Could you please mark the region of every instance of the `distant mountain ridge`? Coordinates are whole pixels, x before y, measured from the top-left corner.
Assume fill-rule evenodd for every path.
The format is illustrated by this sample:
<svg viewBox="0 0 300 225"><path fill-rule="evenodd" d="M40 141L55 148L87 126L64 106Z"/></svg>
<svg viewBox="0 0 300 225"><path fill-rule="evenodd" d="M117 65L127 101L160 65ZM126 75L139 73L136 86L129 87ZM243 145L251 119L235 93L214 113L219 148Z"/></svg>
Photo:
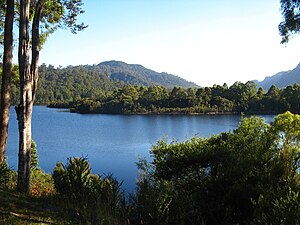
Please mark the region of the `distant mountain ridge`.
<svg viewBox="0 0 300 225"><path fill-rule="evenodd" d="M190 87L199 87L195 83L187 81L180 77L171 74L165 73L159 73L149 69L137 64L129 64L119 61L105 61L95 66L99 68L99 71L103 73L107 76L114 81L121 81L128 84L139 85L149 86L154 85L159 85L164 86L170 88L175 86L179 86L187 88Z"/></svg>
<svg viewBox="0 0 300 225"><path fill-rule="evenodd" d="M254 82L260 87L265 88L263 89L267 91L272 85L274 85L280 88L284 88L295 83L300 84L300 62L293 70L285 71L280 72L272 76L270 76L266 77L263 81L259 81L255 80Z"/></svg>
<svg viewBox="0 0 300 225"><path fill-rule="evenodd" d="M139 65L126 63L118 61L108 61L95 65L85 65L61 67L56 68L51 65L42 64L39 68L39 77L36 104L44 105L54 102L69 102L84 98L96 98L110 92L112 92L118 88L128 84L140 86L163 86L168 88L172 88L178 86L185 88L194 87L198 87L195 83L186 81L186 80L177 76L165 73L159 73ZM17 87L13 84L12 89L12 103L17 105L19 96Z"/></svg>

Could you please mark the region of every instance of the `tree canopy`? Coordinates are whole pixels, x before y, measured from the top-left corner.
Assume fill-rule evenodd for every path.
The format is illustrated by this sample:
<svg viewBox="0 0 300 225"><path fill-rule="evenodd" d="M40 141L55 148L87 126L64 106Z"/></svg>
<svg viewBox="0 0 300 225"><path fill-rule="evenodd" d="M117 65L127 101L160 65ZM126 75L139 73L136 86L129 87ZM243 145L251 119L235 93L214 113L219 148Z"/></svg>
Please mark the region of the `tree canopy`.
<svg viewBox="0 0 300 225"><path fill-rule="evenodd" d="M142 161L139 164L141 174L136 195L137 206L134 212L137 220L142 221L146 224L213 224L299 224L300 213L299 208L299 149L300 117L287 112L276 117L273 123L269 124L259 117L244 118L237 129L207 138L194 137L193 139L183 142L174 141L170 143L165 140L161 140L152 149L153 160L150 165Z"/></svg>
<svg viewBox="0 0 300 225"><path fill-rule="evenodd" d="M279 30L281 37L282 35L282 39L281 43L287 43L292 36L299 33L300 31L300 1L298 0L280 0L281 6L281 10L283 18L283 20L279 25Z"/></svg>
<svg viewBox="0 0 300 225"><path fill-rule="evenodd" d="M90 96L83 97L77 96L74 102L72 95L67 96L66 92L60 92L64 95L60 97L60 101L55 101L49 106L54 107L64 107L71 108L72 111L82 113L98 113L121 114L227 114L238 114L242 113L255 114L275 114L282 113L288 110L294 113L300 113L300 85L296 84L289 86L284 89L280 89L273 85L266 93L262 88L258 88L253 82L247 82L245 83L237 82L229 87L225 84L223 86L219 85L215 85L212 87L183 89L182 87L175 87L170 89L160 86L140 86L126 85L116 89L112 92L103 92L96 96L90 92Z"/></svg>

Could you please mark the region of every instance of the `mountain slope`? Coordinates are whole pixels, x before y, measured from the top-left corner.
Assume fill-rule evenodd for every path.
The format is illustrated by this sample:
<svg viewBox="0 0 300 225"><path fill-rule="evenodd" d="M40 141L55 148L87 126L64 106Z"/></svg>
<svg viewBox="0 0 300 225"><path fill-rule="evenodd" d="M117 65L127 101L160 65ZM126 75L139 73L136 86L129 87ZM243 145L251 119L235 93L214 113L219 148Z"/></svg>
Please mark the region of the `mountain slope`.
<svg viewBox="0 0 300 225"><path fill-rule="evenodd" d="M280 72L276 74L273 76L266 77L263 81L259 82L260 81L254 81L259 87L263 87L265 91L266 90L267 90L273 85L274 85L280 88L283 88L289 86L287 85L292 85L295 83L300 84L300 62L295 69L292 70Z"/></svg>
<svg viewBox="0 0 300 225"><path fill-rule="evenodd" d="M104 72L108 77L115 81L122 81L128 84L151 86L152 85L159 85L163 86L168 87L180 86L185 88L192 87L199 87L195 83L189 82L177 76L166 73L159 73L136 64L127 64L123 62L117 61L107 61L97 65L100 71Z"/></svg>
<svg viewBox="0 0 300 225"><path fill-rule="evenodd" d="M172 88L175 86L180 86L185 88L192 87L197 87L196 83L189 82L179 77L165 73L158 73L152 70L146 68L140 65L130 65L123 62L113 61L92 65L70 66L64 68L56 68L50 65L41 65L39 69L39 77L36 104L48 104L52 102L67 102L82 98L96 98L106 93L121 87L124 85L129 84L141 86L142 85L146 86L157 85ZM13 84L12 91L12 103L17 104L19 96L17 87Z"/></svg>

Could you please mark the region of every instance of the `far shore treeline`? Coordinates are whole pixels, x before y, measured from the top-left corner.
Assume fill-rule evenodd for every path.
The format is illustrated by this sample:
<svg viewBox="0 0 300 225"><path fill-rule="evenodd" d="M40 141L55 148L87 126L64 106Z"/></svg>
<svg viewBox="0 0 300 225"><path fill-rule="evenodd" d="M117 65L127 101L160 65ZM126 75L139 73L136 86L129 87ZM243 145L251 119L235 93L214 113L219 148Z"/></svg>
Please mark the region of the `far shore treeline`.
<svg viewBox="0 0 300 225"><path fill-rule="evenodd" d="M84 98L69 102L54 102L48 106L53 107L70 108L72 112L85 113L127 114L238 114L242 113L255 114L275 114L282 113L286 111L290 111L296 113L300 113L300 85L296 84L282 89L272 86L266 93L262 88L258 88L254 82L250 81L246 83L237 82L229 87L225 84L223 85L214 85L213 87L197 88L191 88L185 89L181 87L175 87L171 90L161 86L149 86L151 87L126 85L111 92L95 98Z"/></svg>
<svg viewBox="0 0 300 225"><path fill-rule="evenodd" d="M136 75L137 71L135 65L122 64L118 63L116 67L112 67L117 62L108 62L105 64L101 64L93 66L70 66L65 68L41 65L39 69L40 76L38 84L38 90L35 105L47 105L51 107L59 107L70 108L71 112L87 113L128 114L237 114L244 113L253 114L257 113L264 114L276 114L288 111L295 113L300 113L300 84L294 84L282 89L280 89L273 85L267 90L258 87L252 80L245 83L237 82L230 86L226 84L209 87L194 87L196 85L181 87L182 81L174 83L175 76L164 76L158 83L146 82L146 76L142 77ZM17 104L19 95L18 90L18 77L13 77L13 84L11 90L13 106ZM142 71L151 71L141 67L137 67ZM116 80L115 77L117 73L120 79ZM171 82L175 85L170 86Z"/></svg>

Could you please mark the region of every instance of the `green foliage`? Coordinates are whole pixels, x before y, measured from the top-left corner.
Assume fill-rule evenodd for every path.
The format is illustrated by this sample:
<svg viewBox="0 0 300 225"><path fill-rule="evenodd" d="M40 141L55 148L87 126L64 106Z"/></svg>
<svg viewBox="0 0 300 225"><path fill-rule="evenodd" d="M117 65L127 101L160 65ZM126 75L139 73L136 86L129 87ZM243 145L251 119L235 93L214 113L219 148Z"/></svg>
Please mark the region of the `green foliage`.
<svg viewBox="0 0 300 225"><path fill-rule="evenodd" d="M123 62L117 61L107 61L109 62L104 62L94 67L101 71L105 72L106 75L115 81L121 81L127 84L135 85L154 86L158 85L163 86L168 88L172 88L175 86L179 86L187 88L188 87L197 87L197 85L191 82L189 82L177 76L165 73L158 73L144 67L140 65L131 64L127 64Z"/></svg>
<svg viewBox="0 0 300 225"><path fill-rule="evenodd" d="M30 169L31 167L30 184L30 195L34 196L35 197L46 197L54 195L55 193L54 183L51 174L45 173L39 168L38 163L38 159L37 146L34 140L32 140L31 145L31 164Z"/></svg>
<svg viewBox="0 0 300 225"><path fill-rule="evenodd" d="M299 20L300 12L300 2L296 0L280 0L281 6L281 10L283 18L283 20L279 25L279 30L281 37L282 35L282 39L281 43L287 43L289 40L292 35L299 33L300 29L300 24Z"/></svg>
<svg viewBox="0 0 300 225"><path fill-rule="evenodd" d="M36 197L45 197L52 196L55 192L53 180L51 174L44 173L38 166L38 159L36 145L34 141L32 141L31 150L31 163L30 186L30 195ZM10 169L6 160L4 160L4 161L0 166L0 187L5 187L11 189L15 189L17 184L17 173L11 169Z"/></svg>
<svg viewBox="0 0 300 225"><path fill-rule="evenodd" d="M38 168L38 157L37 150L37 146L34 140L32 140L31 143L31 162L30 160L31 164L31 169Z"/></svg>
<svg viewBox="0 0 300 225"><path fill-rule="evenodd" d="M60 67L55 68L51 65L47 66L44 64L39 67L39 75L37 95L35 103L45 105L52 103L62 103L67 104L83 98L97 98L102 97L127 84L136 85L142 85L146 86L161 85L167 87L172 88L176 85L186 87L197 87L197 85L188 82L181 78L168 74L160 74L137 65L130 65L120 62L115 65L114 62L105 62L95 65L69 66L65 68ZM12 88L12 103L17 105L19 96L17 87L19 83L15 82Z"/></svg>
<svg viewBox="0 0 300 225"><path fill-rule="evenodd" d="M31 169L30 186L30 195L34 197L39 197L39 198L43 197L43 198L52 196L56 193L53 180L51 174L46 173L44 172L39 168L36 167Z"/></svg>
<svg viewBox="0 0 300 225"><path fill-rule="evenodd" d="M88 192L92 185L93 180L91 178L91 171L89 164L87 160L83 158L70 158L68 163L65 168L61 162L58 162L54 170L53 176L55 184L56 189L61 195L69 197L75 199L86 194L84 192Z"/></svg>
<svg viewBox="0 0 300 225"><path fill-rule="evenodd" d="M295 191L290 188L283 193L277 193L273 191L260 196L256 202L254 202L255 212L254 218L252 224L272 224L276 225L289 224L300 224L300 204L299 189Z"/></svg>
<svg viewBox="0 0 300 225"><path fill-rule="evenodd" d="M45 43L49 35L56 31L59 28L70 29L72 33L76 33L88 27L82 23L77 23L77 17L84 13L84 11L82 8L83 4L82 0L63 0L59 1L45 0L41 3L40 1L36 1L31 4L31 8L30 19L33 20L34 14L38 4L42 4L43 9L41 14L41 18L39 18L41 25L39 28L40 32L39 37L40 35L40 48Z"/></svg>
<svg viewBox="0 0 300 225"><path fill-rule="evenodd" d="M152 77L151 73L144 68L132 65L123 65L118 63L108 62L92 66L71 66L64 68L55 68L52 66L41 65L39 69L39 76L36 104L46 104L52 107L58 107L71 108L73 112L88 113L106 113L131 114L138 113L145 114L149 113L184 114L190 114L205 113L209 114L226 113L258 113L275 114L282 113L288 110L294 113L300 113L300 85L296 84L280 89L275 86L271 86L269 90L265 93L262 88L258 89L254 82L248 82L244 83L238 82L229 87L225 84L202 88L191 88L185 89L181 87L175 87L166 85L167 87L153 85L157 83L142 81L142 77L147 75ZM129 71L134 74L141 70L144 75L140 77L141 81L131 82L113 78L115 73L123 73L122 70ZM11 89L12 95L12 104L17 104L19 96L16 84L14 84ZM165 84L162 82L156 82L160 84ZM143 86L133 86L135 85L145 85Z"/></svg>
<svg viewBox="0 0 300 225"><path fill-rule="evenodd" d="M19 85L19 69L18 65L14 64L16 65L12 65L12 72L11 70L12 74L12 83L15 85ZM0 76L2 79L2 67L0 67Z"/></svg>
<svg viewBox="0 0 300 225"><path fill-rule="evenodd" d="M55 68L52 66L41 65L39 69L39 79L38 84L39 88L37 92L36 104L64 103L66 104L84 98L97 98L106 94L104 93L110 92L116 88L121 87L120 83L111 81L110 79L103 74L99 73L96 69L91 68L87 66L82 66L62 68Z"/></svg>
<svg viewBox="0 0 300 225"><path fill-rule="evenodd" d="M131 204L132 208L130 214L130 219L133 224L168 224L170 217L169 213L170 209L170 205L173 199L172 192L170 191L171 187L168 182L160 183L155 180L151 166L146 160L141 160L137 163L140 174L139 180L137 182L137 189L135 193L131 198Z"/></svg>
<svg viewBox="0 0 300 225"><path fill-rule="evenodd" d="M300 199L299 198L300 185L299 180L299 131L300 117L287 112L275 118L274 122L268 126L263 119L256 117L244 118L236 130L207 138L196 137L182 143L174 141L168 144L166 140L159 141L152 149L153 161L148 167L143 161L139 164L143 171L135 197L134 209L132 213L134 220L141 221L145 224L286 224L298 224Z"/></svg>
<svg viewBox="0 0 300 225"><path fill-rule="evenodd" d="M103 177L98 176L91 173L90 166L86 158L82 157L78 158L69 158L68 163L64 166L60 161L56 166L53 173L53 178L56 189L59 195L63 200L65 205L67 204L78 212L81 219L84 223L101 224L115 224L122 217L120 208L122 203L125 204L124 195L120 189L121 184L114 178L110 175Z"/></svg>
<svg viewBox="0 0 300 225"><path fill-rule="evenodd" d="M222 86L216 85L210 87L194 89L195 88L184 89L181 87L176 87L169 89L159 86L152 86L148 87L127 85L115 90L113 93L100 96L97 98L86 98L78 100L65 106L71 108L72 112L87 113L133 114L137 113L144 114L158 113L165 114L197 114L205 113L209 114L236 113L246 113L253 114L257 113L274 114L282 113L288 110L294 113L300 113L300 85L295 84L284 89L279 89L273 85L265 94L262 88L258 89L254 82L248 82L244 84L240 82L237 82L228 88L226 84Z"/></svg>
<svg viewBox="0 0 300 225"><path fill-rule="evenodd" d="M9 167L6 159L6 157L2 163L0 163L0 187L8 186L11 179L11 177L13 172Z"/></svg>

